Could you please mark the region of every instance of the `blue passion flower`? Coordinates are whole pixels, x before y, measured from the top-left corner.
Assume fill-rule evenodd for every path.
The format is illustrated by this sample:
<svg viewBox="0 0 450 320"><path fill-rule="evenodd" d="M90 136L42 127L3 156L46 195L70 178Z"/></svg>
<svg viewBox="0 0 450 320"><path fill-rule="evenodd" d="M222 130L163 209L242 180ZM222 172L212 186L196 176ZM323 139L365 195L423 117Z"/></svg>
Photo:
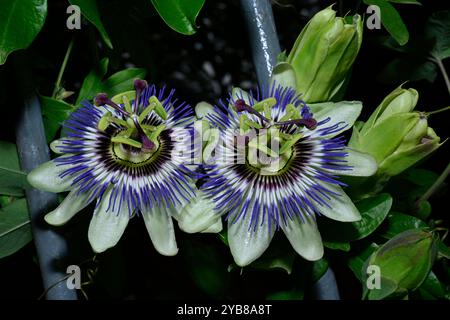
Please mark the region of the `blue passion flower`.
<svg viewBox="0 0 450 320"><path fill-rule="evenodd" d="M225 214L228 221L228 240L231 252L237 264L241 266L247 265L259 257L269 245L276 230L282 229L295 250L307 260L317 260L323 256L323 247L315 216L322 215L338 221L356 221L361 218L358 210L343 190L345 184L339 180L339 175L368 176L376 172L376 163L371 156L347 148L344 137L338 135L351 127L361 111L361 104L357 102L326 103L308 106L303 102L293 89L274 85L268 90L249 94L237 88L230 94L227 103L221 101L214 107L203 106L196 109L197 114L201 114L208 128L204 134L206 140L203 155L206 181L201 189L215 205L215 214Z"/></svg>
<svg viewBox="0 0 450 320"><path fill-rule="evenodd" d="M88 237L94 251L101 252L113 246L118 242L131 218L136 215L142 216L151 239L158 252L165 255L175 255L178 250L175 238L172 216L177 216L195 194L196 190L187 165L191 164L192 151L191 140L193 116L192 108L186 103L178 103L174 96L174 89L167 94L166 90L147 85L144 80L135 80L135 90L120 94L110 99L106 94L98 94L93 105L85 100L82 107L74 111L64 125L66 136L52 143L50 148L61 156L41 165L28 174L28 179L31 185L39 189L56 193L70 191L57 208L45 216L45 220L51 225L62 225L90 203L95 202L95 209L89 228Z"/></svg>

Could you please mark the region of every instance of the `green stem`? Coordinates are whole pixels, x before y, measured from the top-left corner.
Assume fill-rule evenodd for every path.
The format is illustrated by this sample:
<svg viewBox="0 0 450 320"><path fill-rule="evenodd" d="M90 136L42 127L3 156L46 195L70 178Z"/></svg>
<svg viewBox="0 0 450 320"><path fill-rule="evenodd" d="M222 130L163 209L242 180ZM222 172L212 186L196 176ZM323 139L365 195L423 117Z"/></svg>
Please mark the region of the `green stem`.
<svg viewBox="0 0 450 320"><path fill-rule="evenodd" d="M433 111L429 112L426 112L426 116L427 114L428 116L434 114L442 112L449 110L450 110L450 106L446 107Z"/></svg>
<svg viewBox="0 0 450 320"><path fill-rule="evenodd" d="M450 161L445 169L438 178L428 190L421 196L417 202L417 204L419 204L424 201L428 200L436 191L441 185L443 183L450 173Z"/></svg>
<svg viewBox="0 0 450 320"><path fill-rule="evenodd" d="M447 89L450 95L450 80L448 75L445 69L445 67L442 62L442 60L435 57L434 56L432 60L437 64L437 65L440 70L445 82Z"/></svg>
<svg viewBox="0 0 450 320"><path fill-rule="evenodd" d="M72 38L68 46L65 56L58 75L53 92L52 97L55 98L60 88L62 79L68 60L73 47L74 39L75 38Z"/></svg>

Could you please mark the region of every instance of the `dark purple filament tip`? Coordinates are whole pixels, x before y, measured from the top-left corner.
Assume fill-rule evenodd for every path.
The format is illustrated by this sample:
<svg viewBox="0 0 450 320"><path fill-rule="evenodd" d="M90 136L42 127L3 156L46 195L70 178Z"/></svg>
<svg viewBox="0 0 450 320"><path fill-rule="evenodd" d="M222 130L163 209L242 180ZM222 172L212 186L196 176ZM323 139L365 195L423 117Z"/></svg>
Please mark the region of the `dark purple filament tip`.
<svg viewBox="0 0 450 320"><path fill-rule="evenodd" d="M246 111L249 107L245 102L243 99L239 99L235 101L235 108L237 112L241 112Z"/></svg>
<svg viewBox="0 0 450 320"><path fill-rule="evenodd" d="M120 113L124 115L125 116L129 116L130 114L126 111L121 108L123 107L121 107L110 99L109 98L106 93L99 93L94 99L94 103L96 106L100 106L107 105L118 111Z"/></svg>

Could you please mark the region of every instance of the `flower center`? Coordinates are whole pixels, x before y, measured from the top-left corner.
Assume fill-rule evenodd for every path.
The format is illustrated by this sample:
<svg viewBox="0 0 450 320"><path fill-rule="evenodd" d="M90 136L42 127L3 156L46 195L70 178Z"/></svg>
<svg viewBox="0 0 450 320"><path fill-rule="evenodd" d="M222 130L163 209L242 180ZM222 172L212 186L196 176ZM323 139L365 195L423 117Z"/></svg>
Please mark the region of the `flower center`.
<svg viewBox="0 0 450 320"><path fill-rule="evenodd" d="M167 114L161 103L156 96L151 96L148 101L148 105L144 108L141 105L141 94L147 86L146 81L137 79L134 83L135 91L131 91L120 94L110 99L104 92L97 95L94 101L96 106L101 106L106 105L117 111L114 115L110 110L103 115L98 124L98 129L104 131L111 125L118 129L111 139L112 145L112 151L116 157L125 162L136 164L146 162L152 158L158 151L160 146L159 136L166 126L163 121L167 119ZM145 123L145 121L152 112L158 116L163 123L156 126L152 126ZM132 106L130 101L133 101Z"/></svg>
<svg viewBox="0 0 450 320"><path fill-rule="evenodd" d="M286 106L285 114L277 121L272 120L272 108L277 104L277 100L272 97L254 104L251 108L243 99L238 99L235 103L235 110L240 113L239 119L240 135L249 138L240 141L246 141L246 162L252 169L257 171L262 175L276 175L285 171L293 157L295 143L302 138L301 128L305 127L310 130L314 130L317 126L317 122L312 116L306 103L300 112L292 103Z"/></svg>

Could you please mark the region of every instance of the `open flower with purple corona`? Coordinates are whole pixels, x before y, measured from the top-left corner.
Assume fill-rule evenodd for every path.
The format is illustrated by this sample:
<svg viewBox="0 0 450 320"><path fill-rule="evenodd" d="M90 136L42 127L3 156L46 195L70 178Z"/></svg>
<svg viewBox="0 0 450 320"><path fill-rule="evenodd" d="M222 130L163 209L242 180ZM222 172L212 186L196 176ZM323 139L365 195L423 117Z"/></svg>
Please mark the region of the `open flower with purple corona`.
<svg viewBox="0 0 450 320"><path fill-rule="evenodd" d="M150 86L143 80L135 80L135 90L120 94L110 99L106 94L98 94L93 105L86 101L83 106L74 111L64 125L68 136L51 143L52 150L61 156L34 169L28 176L29 183L39 189L52 192L70 192L57 208L45 216L45 220L51 225L63 225L78 212L92 202L96 202L95 209L89 228L88 237L94 251L101 252L113 246L118 242L131 218L137 214L142 217L151 239L157 251L165 255L175 255L178 250L175 238L172 216L176 216L195 194L196 190L188 168L193 150L191 146L191 139L193 116L192 108L186 103L177 103L172 89L166 96L164 88L160 89Z"/></svg>
<svg viewBox="0 0 450 320"><path fill-rule="evenodd" d="M322 215L335 220L347 222L360 220L360 214L343 189L346 185L338 179L340 175L361 176L371 176L377 169L376 163L370 155L349 149L345 146L345 138L337 135L351 128L362 108L361 103L345 101L307 106L296 93L294 89L273 85L268 90L248 94L239 89L234 89L226 104L220 101L217 106L195 111L204 114L203 120L210 126L203 152L206 174L206 181L201 188L215 204L216 214L225 214L228 221L228 243L236 263L241 266L247 265L259 257L268 247L276 230L281 228L298 254L309 260L319 260L323 254L322 240L316 224L316 215Z"/></svg>

